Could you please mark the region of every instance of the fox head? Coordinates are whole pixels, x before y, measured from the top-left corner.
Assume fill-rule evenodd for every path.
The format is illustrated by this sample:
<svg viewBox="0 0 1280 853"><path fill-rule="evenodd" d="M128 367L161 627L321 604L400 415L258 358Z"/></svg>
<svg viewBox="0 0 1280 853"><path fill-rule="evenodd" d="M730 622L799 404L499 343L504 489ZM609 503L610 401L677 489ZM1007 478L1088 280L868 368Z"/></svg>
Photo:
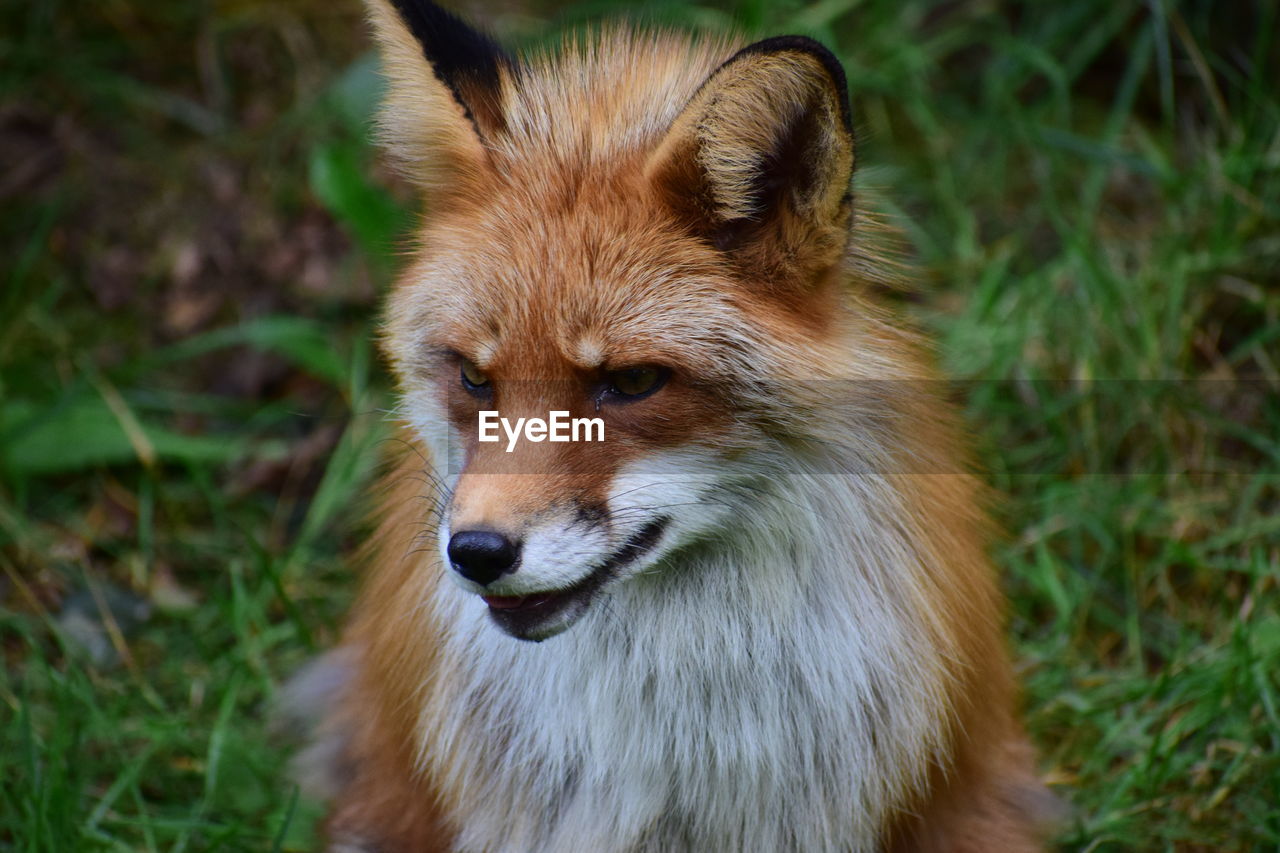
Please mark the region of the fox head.
<svg viewBox="0 0 1280 853"><path fill-rule="evenodd" d="M566 43L558 54L517 59L439 7L420 0L368 0L388 84L381 120L382 140L426 200L415 251L391 295L384 344L402 387L404 414L432 453L440 500L438 540L442 558L460 587L483 598L496 625L522 639L544 639L574 624L601 594L626 583L660 583L663 569L681 549L709 547L770 476L769 463L806 407L786 391L829 372L840 335L842 272L851 217L852 136L843 71L829 51L805 37L772 38L745 47L665 33L614 31ZM512 421L559 411L604 421L603 442L479 442L478 413L491 410Z"/></svg>

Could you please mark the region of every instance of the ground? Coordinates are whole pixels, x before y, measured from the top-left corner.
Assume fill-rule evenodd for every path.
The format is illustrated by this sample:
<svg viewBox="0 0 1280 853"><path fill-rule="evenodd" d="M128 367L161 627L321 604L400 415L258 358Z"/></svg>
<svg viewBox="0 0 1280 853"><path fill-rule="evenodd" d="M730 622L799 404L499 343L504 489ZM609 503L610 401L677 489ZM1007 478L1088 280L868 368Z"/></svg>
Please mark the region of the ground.
<svg viewBox="0 0 1280 853"><path fill-rule="evenodd" d="M0 9L0 277L0 768L0 846L18 851L309 849L315 809L287 781L288 737L266 725L280 683L308 657L332 644L354 586L347 559L366 531L363 494L389 434L392 399L372 342L378 305L414 202L370 148L366 123L378 84L356 2L82 3L52 0ZM1005 538L996 553L1011 600L1009 632L1044 773L1074 810L1056 837L1061 850L1275 850L1280 844L1280 97L1280 15L1274 2L1238 2L1227 16L1208 2L825 0L812 3L747 1L735 7L653 3L649 17L682 26L811 34L836 47L848 70L860 143L859 207L900 231L894 249L912 284L884 294L933 335L1000 499ZM513 44L541 44L565 26L619 13L619 1L473 5L467 11Z"/></svg>

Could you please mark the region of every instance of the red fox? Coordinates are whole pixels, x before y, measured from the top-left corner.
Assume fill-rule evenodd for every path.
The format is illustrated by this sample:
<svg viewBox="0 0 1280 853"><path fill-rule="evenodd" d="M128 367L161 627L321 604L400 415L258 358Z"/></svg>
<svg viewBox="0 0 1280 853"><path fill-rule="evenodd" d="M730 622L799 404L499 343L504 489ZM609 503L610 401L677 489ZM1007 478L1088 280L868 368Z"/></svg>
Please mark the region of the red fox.
<svg viewBox="0 0 1280 853"><path fill-rule="evenodd" d="M325 827L331 851L664 851L1038 851L1045 793L1017 714L981 485L969 472L965 443L918 340L876 302L874 238L853 213L854 140L843 67L828 50L806 37L774 37L752 44L619 27L567 39L560 50L517 59L456 17L425 0L366 0L388 83L380 127L388 149L427 201L414 246L389 300L383 344L401 390L405 448L391 476L361 595L342 643L299 690L324 718L304 772L332 799ZM544 440L548 414L599 422L599 440ZM483 424L524 423L524 434L481 441Z"/></svg>

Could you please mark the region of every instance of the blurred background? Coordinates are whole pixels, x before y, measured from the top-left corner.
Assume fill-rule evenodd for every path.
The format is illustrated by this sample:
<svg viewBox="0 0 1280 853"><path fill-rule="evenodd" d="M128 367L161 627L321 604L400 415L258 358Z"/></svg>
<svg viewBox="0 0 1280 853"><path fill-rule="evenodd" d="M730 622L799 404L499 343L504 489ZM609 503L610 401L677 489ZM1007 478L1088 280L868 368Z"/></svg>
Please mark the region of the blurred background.
<svg viewBox="0 0 1280 853"><path fill-rule="evenodd" d="M268 728L269 707L284 678L334 639L354 586L347 558L365 533L363 496L390 432L388 382L375 350L378 308L415 200L380 163L367 129L380 85L357 0L43 0L0 4L0 452L0 848L11 850L310 850L316 805L300 798L285 771L289 741ZM681 27L815 35L846 61L860 141L859 199L864 211L892 224L911 285L884 294L933 335L1002 501L999 561L1011 596L1010 633L1045 774L1075 809L1057 838L1062 850L1277 850L1280 834L1280 4L1105 0L829 0L709 4L474 0L459 9L516 47L547 43L566 27L624 14Z"/></svg>

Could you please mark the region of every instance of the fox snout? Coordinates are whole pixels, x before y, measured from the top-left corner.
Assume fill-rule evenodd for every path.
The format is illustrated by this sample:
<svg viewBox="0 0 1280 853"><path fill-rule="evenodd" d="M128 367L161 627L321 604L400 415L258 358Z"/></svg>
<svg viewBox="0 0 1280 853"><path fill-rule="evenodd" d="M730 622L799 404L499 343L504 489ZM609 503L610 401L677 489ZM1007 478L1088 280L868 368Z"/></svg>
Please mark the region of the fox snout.
<svg viewBox="0 0 1280 853"><path fill-rule="evenodd" d="M629 470L615 476L572 474L507 474L462 472L450 492L439 527L439 548L453 580L485 605L488 617L499 629L517 639L539 641L565 630L585 614L600 595L661 559L680 539L700 513L688 511L697 504L697 495L662 477L643 476ZM671 505L684 507L683 526L667 511Z"/></svg>
<svg viewBox="0 0 1280 853"><path fill-rule="evenodd" d="M512 540L502 533L484 529L466 529L455 533L450 537L447 547L447 555L453 569L465 578L481 586L487 586L499 578L516 570L520 561L521 543Z"/></svg>

